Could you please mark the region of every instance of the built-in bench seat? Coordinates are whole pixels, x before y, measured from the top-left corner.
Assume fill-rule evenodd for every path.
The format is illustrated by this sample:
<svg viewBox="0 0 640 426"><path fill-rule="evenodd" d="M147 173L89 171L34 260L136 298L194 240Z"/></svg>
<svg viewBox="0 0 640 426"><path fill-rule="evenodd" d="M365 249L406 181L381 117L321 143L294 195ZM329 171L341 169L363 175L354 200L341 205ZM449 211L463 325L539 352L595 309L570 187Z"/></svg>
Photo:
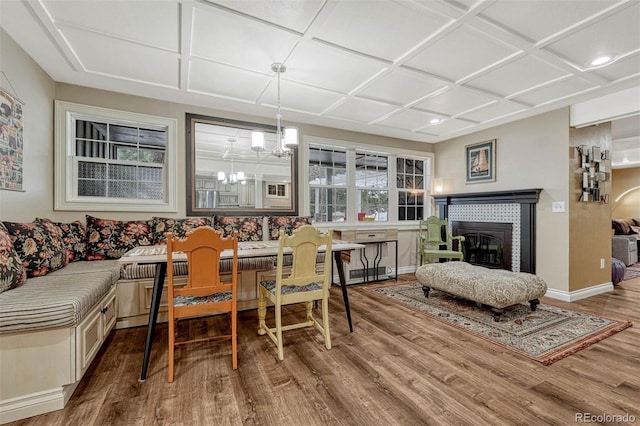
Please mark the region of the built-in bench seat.
<svg viewBox="0 0 640 426"><path fill-rule="evenodd" d="M7 333L25 330L31 331L59 327L74 327L80 324L94 306L114 288L120 275L120 266L116 260L93 262L74 262L61 269L40 277L29 278L25 284L11 291L0 294L0 333Z"/></svg>

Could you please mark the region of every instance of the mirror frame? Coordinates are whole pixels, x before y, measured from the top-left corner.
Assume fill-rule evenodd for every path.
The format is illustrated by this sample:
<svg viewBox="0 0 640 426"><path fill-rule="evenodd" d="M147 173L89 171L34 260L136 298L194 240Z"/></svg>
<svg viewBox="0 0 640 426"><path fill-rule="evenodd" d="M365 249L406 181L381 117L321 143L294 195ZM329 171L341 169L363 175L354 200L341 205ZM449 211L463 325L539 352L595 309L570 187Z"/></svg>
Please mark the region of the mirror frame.
<svg viewBox="0 0 640 426"><path fill-rule="evenodd" d="M288 215L297 216L298 210L298 188L297 184L298 178L297 149L293 150L292 154L289 158L291 165L291 207L274 209L268 208L241 209L237 208L198 208L194 205L196 200L195 193L195 123L201 123L252 130L260 130L270 133L277 133L276 126L196 114L186 113L186 154L185 158L186 166L186 216L202 216L221 215L225 216L240 215L252 216L261 215L268 215L273 216Z"/></svg>

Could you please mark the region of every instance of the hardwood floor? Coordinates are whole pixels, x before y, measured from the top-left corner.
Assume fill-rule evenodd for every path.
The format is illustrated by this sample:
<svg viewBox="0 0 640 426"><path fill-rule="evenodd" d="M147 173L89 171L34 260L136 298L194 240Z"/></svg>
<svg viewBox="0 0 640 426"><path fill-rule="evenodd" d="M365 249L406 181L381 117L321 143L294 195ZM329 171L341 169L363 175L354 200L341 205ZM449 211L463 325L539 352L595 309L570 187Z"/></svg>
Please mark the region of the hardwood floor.
<svg viewBox="0 0 640 426"><path fill-rule="evenodd" d="M572 303L543 298L542 302L620 320L631 320L634 326L549 366L544 366L398 305L381 304L373 295L348 287L355 332L349 333L339 288L332 288L330 309L332 349L327 352L319 333L313 329L295 330L285 333L285 361L278 362L275 345L264 336L257 336L257 311L242 312L239 316L239 369L231 370L231 350L229 341L182 346L176 353L176 375L174 384L167 383L167 324L158 325L147 382L138 383L146 327L114 331L82 381L65 409L13 423L23 425L150 425L154 424L263 425L566 425L575 423L576 413L617 416L629 413L640 423L640 284L639 278L622 282L613 292ZM185 321L179 325L181 332L192 334L227 326L225 317ZM285 310L286 316L304 316L303 307ZM400 278L405 281L414 280L410 273Z"/></svg>

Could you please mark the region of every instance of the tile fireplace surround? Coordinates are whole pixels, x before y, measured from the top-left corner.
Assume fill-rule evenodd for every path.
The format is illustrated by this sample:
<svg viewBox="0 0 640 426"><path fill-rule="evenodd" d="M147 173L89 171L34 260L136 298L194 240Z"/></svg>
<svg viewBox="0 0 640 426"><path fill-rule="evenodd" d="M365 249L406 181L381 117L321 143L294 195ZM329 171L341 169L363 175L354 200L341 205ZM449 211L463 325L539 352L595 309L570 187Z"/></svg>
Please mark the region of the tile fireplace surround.
<svg viewBox="0 0 640 426"><path fill-rule="evenodd" d="M451 227L451 221L465 221L507 223L512 223L512 271L535 273L535 229L536 207L541 189L525 189L520 190L440 195L434 196L439 218L447 218Z"/></svg>

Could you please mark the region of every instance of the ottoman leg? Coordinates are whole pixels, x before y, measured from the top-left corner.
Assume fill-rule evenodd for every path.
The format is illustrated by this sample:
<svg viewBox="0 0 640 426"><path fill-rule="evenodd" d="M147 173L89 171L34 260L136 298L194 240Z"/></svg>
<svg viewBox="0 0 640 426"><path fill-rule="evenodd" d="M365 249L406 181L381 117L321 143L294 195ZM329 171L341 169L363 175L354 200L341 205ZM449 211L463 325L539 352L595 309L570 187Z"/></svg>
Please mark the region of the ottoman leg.
<svg viewBox="0 0 640 426"><path fill-rule="evenodd" d="M492 308L492 315L495 322L499 322L500 320L500 318L504 311L503 309L496 308Z"/></svg>
<svg viewBox="0 0 640 426"><path fill-rule="evenodd" d="M531 311L536 311L537 306L540 302L539 299L534 299L529 301L531 309Z"/></svg>
<svg viewBox="0 0 640 426"><path fill-rule="evenodd" d="M422 286L423 293L424 291L425 298L427 298L429 297L429 293L431 289L429 286L424 285L425 286Z"/></svg>

